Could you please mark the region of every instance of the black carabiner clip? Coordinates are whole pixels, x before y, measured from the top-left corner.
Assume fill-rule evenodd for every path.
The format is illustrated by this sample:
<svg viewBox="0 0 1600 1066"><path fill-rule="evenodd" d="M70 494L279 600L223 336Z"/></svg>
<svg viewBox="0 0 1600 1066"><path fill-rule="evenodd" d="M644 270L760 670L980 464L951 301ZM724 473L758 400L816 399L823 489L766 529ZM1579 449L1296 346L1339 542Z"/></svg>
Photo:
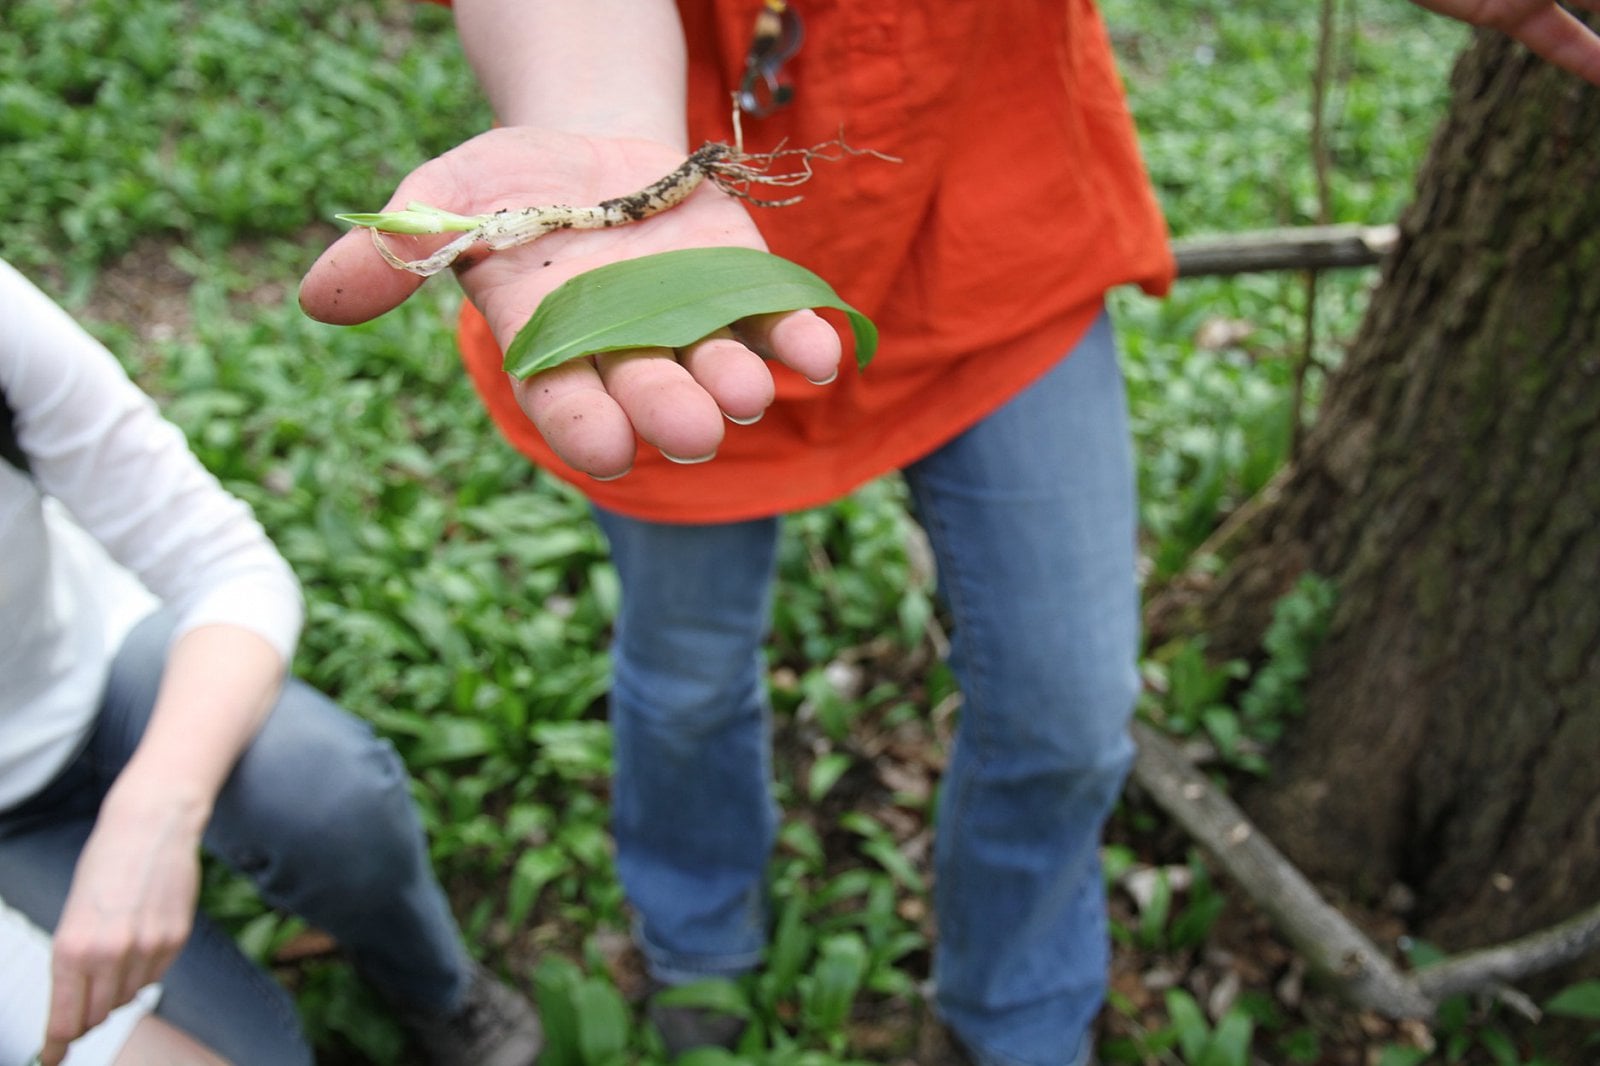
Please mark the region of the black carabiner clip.
<svg viewBox="0 0 1600 1066"><path fill-rule="evenodd" d="M792 101L794 91L792 83L780 78L780 69L799 49L805 37L800 17L786 0L764 0L763 8L757 15L752 41L746 57L745 71L737 95L739 110L756 117L764 117Z"/></svg>

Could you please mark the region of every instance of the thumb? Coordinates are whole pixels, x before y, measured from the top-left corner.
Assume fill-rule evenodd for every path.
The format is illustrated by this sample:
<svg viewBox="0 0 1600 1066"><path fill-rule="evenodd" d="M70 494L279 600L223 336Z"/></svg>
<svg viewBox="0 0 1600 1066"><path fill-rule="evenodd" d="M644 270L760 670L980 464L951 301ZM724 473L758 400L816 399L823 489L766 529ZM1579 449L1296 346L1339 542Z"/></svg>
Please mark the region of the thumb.
<svg viewBox="0 0 1600 1066"><path fill-rule="evenodd" d="M425 279L395 266L385 260L373 240L382 239L394 246L395 251L406 259L422 258L460 234L449 233L428 237L406 237L385 235L379 239L376 231L360 226L341 236L321 254L304 277L299 290L299 301L303 311L315 320L337 325L349 325L367 321L396 307L413 294ZM449 200L448 185L439 178L440 169L438 159L419 168L402 181L383 210L393 211L414 200L441 205Z"/></svg>
<svg viewBox="0 0 1600 1066"><path fill-rule="evenodd" d="M309 317L333 325L351 325L370 320L394 308L411 296L425 279L393 267L380 256L368 232L358 229L343 235L325 250L308 271L300 284L299 305Z"/></svg>

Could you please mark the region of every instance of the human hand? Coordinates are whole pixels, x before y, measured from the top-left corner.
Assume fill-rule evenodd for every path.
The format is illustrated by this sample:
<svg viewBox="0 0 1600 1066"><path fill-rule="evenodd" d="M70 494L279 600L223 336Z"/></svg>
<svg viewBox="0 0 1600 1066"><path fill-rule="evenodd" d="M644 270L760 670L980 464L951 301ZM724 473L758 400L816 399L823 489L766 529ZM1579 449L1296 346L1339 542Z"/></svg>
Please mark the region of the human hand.
<svg viewBox="0 0 1600 1066"><path fill-rule="evenodd" d="M202 820L167 803L153 809L114 786L80 857L53 940L51 1001L43 1048L39 1057L42 1066L55 1066L65 1058L69 1043L101 1022L145 986L159 979L173 962L190 935L200 882L198 851Z"/></svg>
<svg viewBox="0 0 1600 1066"><path fill-rule="evenodd" d="M835 329L810 310L743 319L687 348L631 350L579 359L512 384L520 405L558 455L571 466L598 478L620 477L632 467L636 435L680 462L710 458L722 439L725 418L742 424L757 419L774 398L773 380L763 357L769 356L820 384L836 375L842 347ZM587 206L641 189L677 168L685 156L673 148L647 141L593 138L523 127L489 130L412 172L397 189L386 210L414 200L465 215L538 205ZM642 221L612 229L552 232L527 245L490 254L477 245L454 264L462 288L483 313L502 349L508 345L543 297L577 274L617 261L680 248L736 246L766 249L758 230L742 203L705 183L680 204ZM383 314L413 293L421 280L384 262L367 233L354 231L341 237L314 264L301 285L301 304L313 319L351 325ZM384 236L402 257L423 258L446 239Z"/></svg>
<svg viewBox="0 0 1600 1066"><path fill-rule="evenodd" d="M1518 40L1541 57L1595 84L1600 84L1600 36L1553 0L1414 0L1421 7L1475 25L1497 29ZM1600 0L1572 0L1573 6L1600 12Z"/></svg>

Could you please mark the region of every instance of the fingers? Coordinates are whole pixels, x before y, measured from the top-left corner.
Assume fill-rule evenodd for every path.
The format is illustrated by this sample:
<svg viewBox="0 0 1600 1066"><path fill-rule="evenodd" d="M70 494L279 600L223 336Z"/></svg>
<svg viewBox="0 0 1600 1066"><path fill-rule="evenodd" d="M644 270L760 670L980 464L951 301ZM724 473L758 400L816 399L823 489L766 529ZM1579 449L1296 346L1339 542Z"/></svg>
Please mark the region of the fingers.
<svg viewBox="0 0 1600 1066"><path fill-rule="evenodd" d="M832 326L812 310L754 316L740 321L732 327L734 334L754 351L775 359L817 384L826 384L836 377L842 353L842 345L838 334Z"/></svg>
<svg viewBox="0 0 1600 1066"><path fill-rule="evenodd" d="M84 998L81 1022L84 1031L91 1029L105 1020L112 1010L131 999L138 986L128 987L127 971L130 960L125 956L105 960L98 970L87 974L86 994Z"/></svg>
<svg viewBox="0 0 1600 1066"><path fill-rule="evenodd" d="M193 891L167 893L169 905L153 909L129 908L93 902L96 898L93 892L76 885L69 897L51 944L51 997L43 1062L49 1065L64 1058L69 1044L105 1020L114 1010L130 1001L141 988L159 980L179 954L192 928ZM84 855L90 858L96 842L92 836ZM138 895L131 887L124 887L128 895Z"/></svg>
<svg viewBox="0 0 1600 1066"><path fill-rule="evenodd" d="M665 348L607 353L571 362L511 384L519 404L552 449L568 465L599 480L614 480L631 470L635 456L636 434L674 461L688 463L706 461L714 455L723 433L723 417L714 399Z"/></svg>
<svg viewBox="0 0 1600 1066"><path fill-rule="evenodd" d="M635 434L677 463L699 463L713 458L725 432L724 419L744 426L758 421L775 397L774 381L762 355L777 358L822 385L836 377L842 349L835 329L811 311L762 316L734 324L677 353L660 348L603 353L590 360L577 360L512 384L520 405L558 456L570 466L602 481L620 477L631 469L635 455Z"/></svg>
<svg viewBox="0 0 1600 1066"><path fill-rule="evenodd" d="M630 471L636 447L633 429L621 406L608 394L592 362L582 358L522 380L512 378L512 388L522 409L557 455L570 466L600 480L612 480Z"/></svg>
<svg viewBox="0 0 1600 1066"><path fill-rule="evenodd" d="M736 424L747 425L757 422L776 395L771 375L762 359L734 337L730 330L723 329L686 349L680 355L680 363L689 374L712 398L725 417Z"/></svg>
<svg viewBox="0 0 1600 1066"><path fill-rule="evenodd" d="M682 463L699 463L712 458L721 442L725 424L716 401L666 349L645 349L602 354L595 360L606 390L624 410L641 438L657 447L668 459Z"/></svg>
<svg viewBox="0 0 1600 1066"><path fill-rule="evenodd" d="M577 360L512 384L520 405L558 456L570 466L602 481L620 477L632 468L635 451L635 433L675 462L692 463L710 460L722 440L723 418L715 400L665 348L605 353L590 360Z"/></svg>
<svg viewBox="0 0 1600 1066"><path fill-rule="evenodd" d="M57 1066L65 1057L69 1044L90 1027L86 1022L87 977L63 965L58 959L52 963L52 986L50 1011L46 1026L45 1041L39 1057L43 1066Z"/></svg>
<svg viewBox="0 0 1600 1066"><path fill-rule="evenodd" d="M1542 58L1594 84L1600 85L1600 37L1569 12L1554 5L1550 5L1506 30ZM1592 10L1598 9L1593 2L1582 5Z"/></svg>
<svg viewBox="0 0 1600 1066"><path fill-rule="evenodd" d="M1595 84L1600 84L1600 37L1554 0L1415 0L1421 7L1473 24L1494 28L1516 39L1545 60ZM1570 5L1593 11L1600 9L1598 0L1572 0Z"/></svg>
<svg viewBox="0 0 1600 1066"><path fill-rule="evenodd" d="M40 1058L47 1065L63 1059L70 1043L106 1020L113 1011L131 1000L139 989L157 980L175 958L176 952L164 946L146 951L103 951L92 945L78 947L69 937L58 935L52 955L52 991L45 1046Z"/></svg>

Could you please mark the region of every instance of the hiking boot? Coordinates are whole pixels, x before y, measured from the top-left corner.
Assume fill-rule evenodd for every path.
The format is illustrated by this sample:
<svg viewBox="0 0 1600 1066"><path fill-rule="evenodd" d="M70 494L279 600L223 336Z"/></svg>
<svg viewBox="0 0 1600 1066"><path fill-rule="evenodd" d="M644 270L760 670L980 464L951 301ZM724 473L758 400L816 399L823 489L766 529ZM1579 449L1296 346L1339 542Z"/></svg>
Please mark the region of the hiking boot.
<svg viewBox="0 0 1600 1066"><path fill-rule="evenodd" d="M669 1005L659 1002L659 994L670 987L653 981L646 1007L646 1017L658 1032L668 1053L674 1057L694 1049L715 1047L731 1051L736 1049L747 1026L746 1020L735 1015L703 1007Z"/></svg>
<svg viewBox="0 0 1600 1066"><path fill-rule="evenodd" d="M451 1015L431 1018L412 1018L407 1024L430 1066L533 1066L544 1046L542 1027L532 1002L480 965L475 965L473 977L463 1005Z"/></svg>

